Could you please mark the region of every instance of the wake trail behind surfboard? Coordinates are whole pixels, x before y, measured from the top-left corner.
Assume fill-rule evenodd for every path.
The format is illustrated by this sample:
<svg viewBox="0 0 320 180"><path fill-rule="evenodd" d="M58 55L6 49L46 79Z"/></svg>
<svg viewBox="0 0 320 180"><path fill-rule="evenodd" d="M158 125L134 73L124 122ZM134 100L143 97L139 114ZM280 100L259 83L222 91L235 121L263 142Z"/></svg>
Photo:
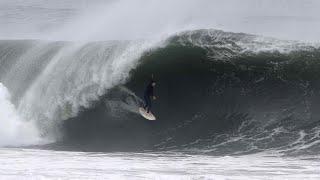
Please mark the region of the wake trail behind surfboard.
<svg viewBox="0 0 320 180"><path fill-rule="evenodd" d="M126 87L124 86L120 86L119 85L118 90L120 93L120 97L119 97L115 99L107 99L105 102L107 107L114 111L126 111L134 113L140 115L139 108L143 106L144 102L140 97L139 97L132 91Z"/></svg>
<svg viewBox="0 0 320 180"><path fill-rule="evenodd" d="M133 92L129 89L123 86L120 86L119 88L119 92L120 91L122 96L120 101L117 101L116 104L118 104L118 110L119 108L119 107L123 110L141 115L143 117L148 120L156 120L156 117L151 113L153 112L147 113L143 107L144 101ZM111 102L112 101L107 102L110 104ZM115 103L114 101L113 103Z"/></svg>

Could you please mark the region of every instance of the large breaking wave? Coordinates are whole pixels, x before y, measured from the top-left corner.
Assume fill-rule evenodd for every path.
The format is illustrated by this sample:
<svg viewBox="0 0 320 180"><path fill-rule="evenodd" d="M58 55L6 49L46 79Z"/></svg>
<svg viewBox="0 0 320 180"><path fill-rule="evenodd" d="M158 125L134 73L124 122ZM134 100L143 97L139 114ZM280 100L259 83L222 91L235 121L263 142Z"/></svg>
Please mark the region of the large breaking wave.
<svg viewBox="0 0 320 180"><path fill-rule="evenodd" d="M163 41L116 41L81 43L68 42L20 41L0 41L0 80L9 90L12 95L12 102L17 108L18 114L26 121L32 122L37 126L42 138L56 141L55 147L82 150L179 150L217 154L232 154L251 153L270 150L287 153L317 153L320 148L320 114L318 110L320 102L319 85L320 65L319 60L320 52L317 47L297 42L280 40L252 35L211 30L200 30L179 33ZM155 101L153 111L159 119L154 122L146 121L136 112L141 102L142 92L152 73L158 82L156 93L159 98Z"/></svg>

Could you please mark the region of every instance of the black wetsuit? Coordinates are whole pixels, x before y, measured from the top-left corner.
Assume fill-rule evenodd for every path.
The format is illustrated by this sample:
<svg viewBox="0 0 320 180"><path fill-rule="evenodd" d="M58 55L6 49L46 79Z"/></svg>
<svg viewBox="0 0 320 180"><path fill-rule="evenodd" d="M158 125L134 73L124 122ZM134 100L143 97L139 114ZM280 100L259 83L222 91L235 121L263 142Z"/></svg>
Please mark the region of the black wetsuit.
<svg viewBox="0 0 320 180"><path fill-rule="evenodd" d="M153 88L152 83L155 81L150 81L150 82L147 86L144 92L144 99L145 103L144 105L144 109L146 109L148 113L149 113L149 112L151 109L151 97L155 96L154 95L154 86Z"/></svg>

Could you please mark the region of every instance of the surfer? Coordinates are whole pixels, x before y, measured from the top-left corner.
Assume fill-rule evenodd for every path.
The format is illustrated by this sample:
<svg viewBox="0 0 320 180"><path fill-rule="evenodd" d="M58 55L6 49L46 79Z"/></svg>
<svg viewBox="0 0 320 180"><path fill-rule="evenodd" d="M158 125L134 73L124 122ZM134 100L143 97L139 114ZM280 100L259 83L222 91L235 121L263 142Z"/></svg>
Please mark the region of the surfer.
<svg viewBox="0 0 320 180"><path fill-rule="evenodd" d="M156 96L154 96L154 87L156 86L156 82L152 79L148 84L144 92L144 101L145 101L143 109L144 108L147 112L148 114L151 109L151 97L154 101L156 98Z"/></svg>

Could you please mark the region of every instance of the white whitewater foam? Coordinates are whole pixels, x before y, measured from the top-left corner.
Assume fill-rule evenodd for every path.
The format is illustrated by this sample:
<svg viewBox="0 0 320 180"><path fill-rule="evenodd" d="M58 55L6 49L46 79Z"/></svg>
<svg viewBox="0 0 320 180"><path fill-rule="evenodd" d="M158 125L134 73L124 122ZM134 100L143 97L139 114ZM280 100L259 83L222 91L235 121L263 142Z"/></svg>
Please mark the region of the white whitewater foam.
<svg viewBox="0 0 320 180"><path fill-rule="evenodd" d="M0 137L0 147L3 146L13 146L26 145L35 144L40 142L39 134L38 134L37 130L32 122L27 122L22 120L18 114L14 106L10 101L10 95L6 87L1 84L3 83L0 83Z"/></svg>
<svg viewBox="0 0 320 180"><path fill-rule="evenodd" d="M151 179L179 180L192 179L233 180L265 180L281 180L286 179L299 180L303 179L316 180L320 178L319 168L320 164L319 157L309 157L304 159L297 157L280 157L273 154L260 154L240 156L224 156L220 157L201 155L189 155L181 153L166 152L156 153L97 153L54 151L26 149L0 149L0 179L58 179L62 180L75 179L84 179L82 180L95 179L125 180L130 179L140 180Z"/></svg>

